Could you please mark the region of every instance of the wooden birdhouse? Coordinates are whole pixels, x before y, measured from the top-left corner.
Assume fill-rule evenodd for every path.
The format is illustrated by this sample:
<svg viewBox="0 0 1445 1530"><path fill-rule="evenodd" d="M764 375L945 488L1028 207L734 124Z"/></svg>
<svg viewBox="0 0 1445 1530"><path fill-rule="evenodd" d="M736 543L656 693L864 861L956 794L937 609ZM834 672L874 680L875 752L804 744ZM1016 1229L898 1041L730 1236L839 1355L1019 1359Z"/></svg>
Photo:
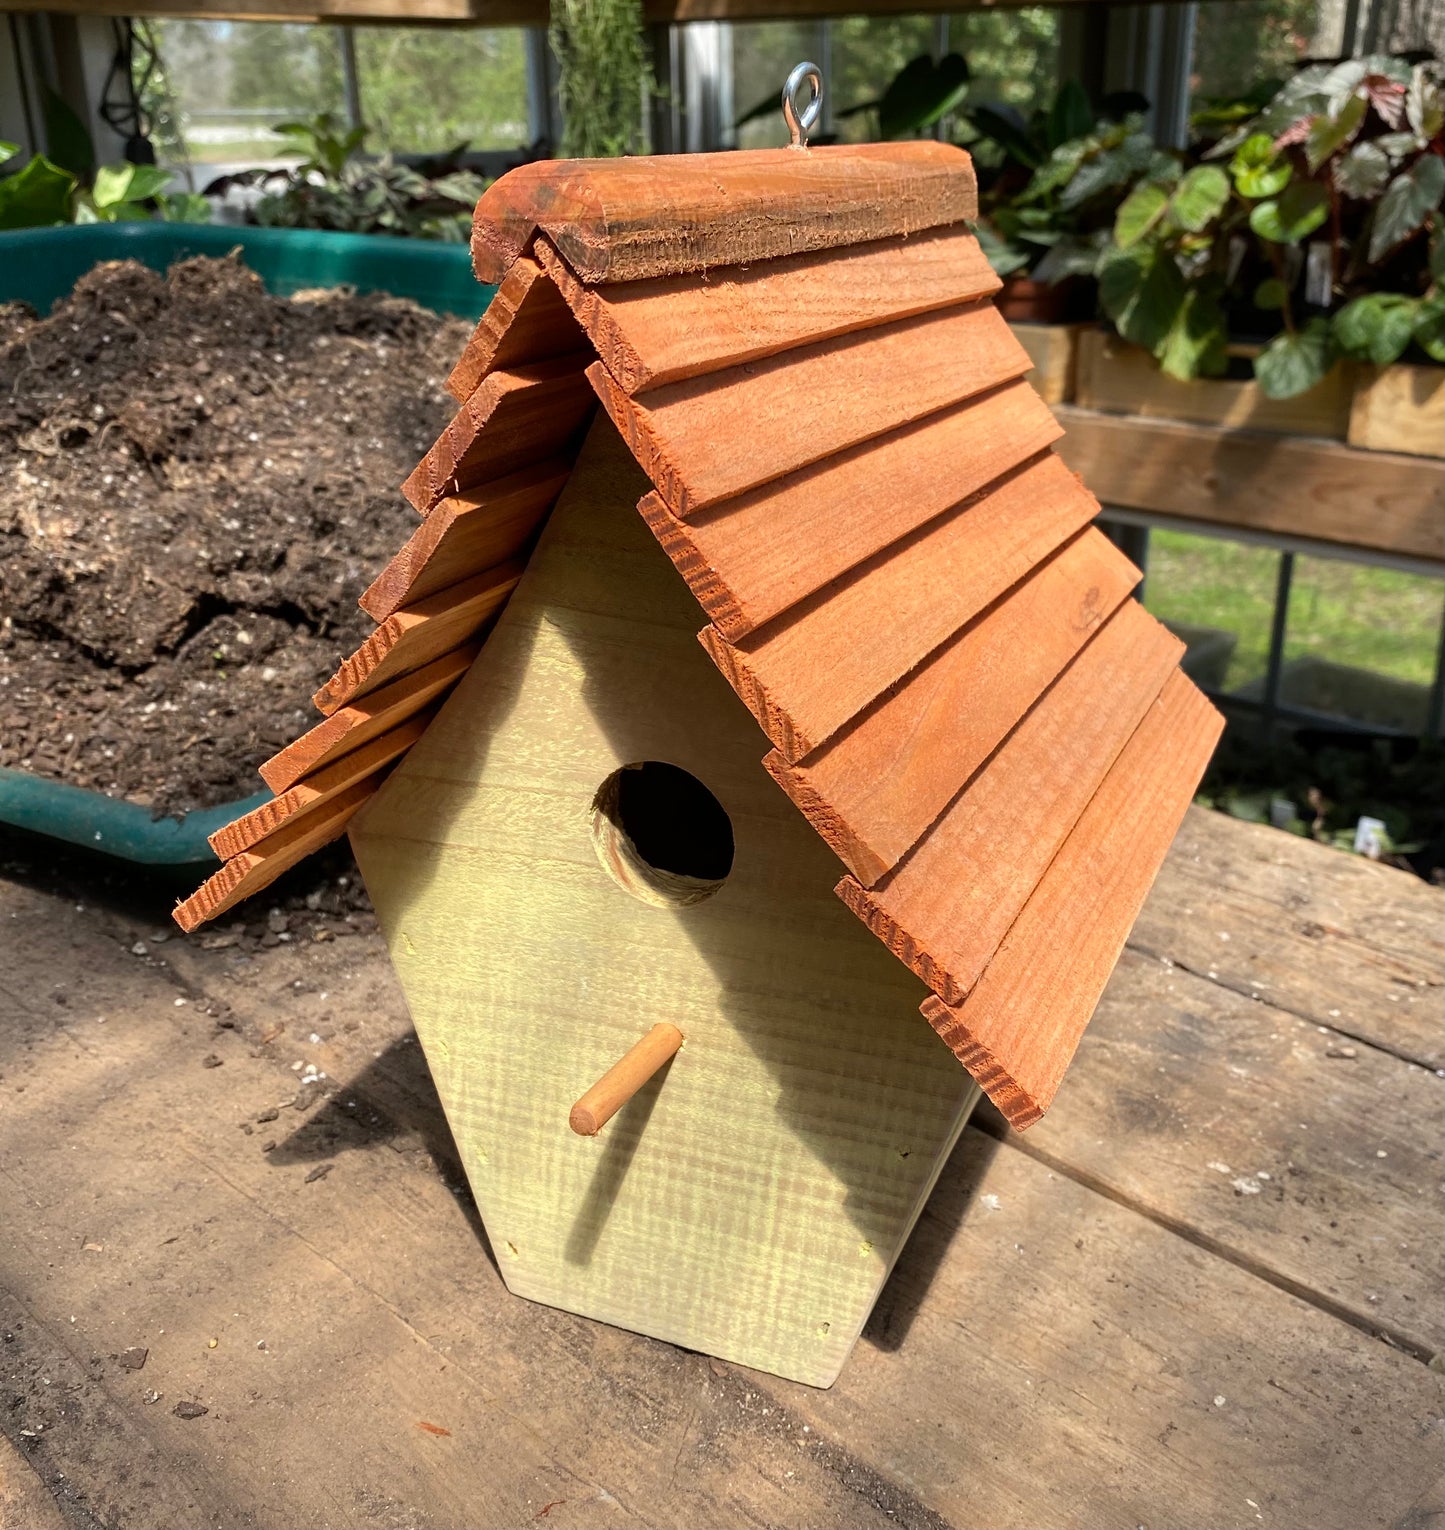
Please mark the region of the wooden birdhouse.
<svg viewBox="0 0 1445 1530"><path fill-rule="evenodd" d="M1091 523L1099 506L1050 448L1062 431L1024 379L1031 362L991 304L999 284L967 226L977 206L969 156L930 142L525 166L494 184L477 208L473 247L477 276L500 287L450 380L458 414L405 485L420 525L361 601L378 628L314 698L325 720L262 767L277 799L216 835L225 866L177 912L188 929L257 890L314 848L348 829L503 1276L519 1295L822 1386L836 1377L982 1087L1017 1128L1050 1103L1217 738L1220 719L1177 668L1183 646L1129 597L1139 574Z"/></svg>

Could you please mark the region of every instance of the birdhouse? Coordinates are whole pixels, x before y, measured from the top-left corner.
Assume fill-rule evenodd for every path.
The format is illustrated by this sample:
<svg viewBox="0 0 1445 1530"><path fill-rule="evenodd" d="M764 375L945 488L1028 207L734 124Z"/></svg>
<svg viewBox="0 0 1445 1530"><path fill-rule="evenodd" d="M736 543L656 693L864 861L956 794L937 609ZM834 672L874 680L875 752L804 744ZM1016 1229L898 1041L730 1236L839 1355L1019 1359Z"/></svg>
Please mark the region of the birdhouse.
<svg viewBox="0 0 1445 1530"><path fill-rule="evenodd" d="M420 524L361 600L378 627L315 697L324 720L261 768L276 799L216 834L224 867L177 911L186 929L232 906L323 843L348 830L504 1279L515 1294L821 1386L837 1376L982 1087L1016 1128L1035 1122L1055 1092L1217 739L1220 719L1177 668L1183 646L1129 597L1139 573L1091 523L1099 506L1052 450L1062 430L1025 380L1031 362L991 303L999 284L972 234L976 182L965 152L927 142L529 165L498 180L478 205L472 248L478 277L498 290L451 377L457 415L404 486Z"/></svg>

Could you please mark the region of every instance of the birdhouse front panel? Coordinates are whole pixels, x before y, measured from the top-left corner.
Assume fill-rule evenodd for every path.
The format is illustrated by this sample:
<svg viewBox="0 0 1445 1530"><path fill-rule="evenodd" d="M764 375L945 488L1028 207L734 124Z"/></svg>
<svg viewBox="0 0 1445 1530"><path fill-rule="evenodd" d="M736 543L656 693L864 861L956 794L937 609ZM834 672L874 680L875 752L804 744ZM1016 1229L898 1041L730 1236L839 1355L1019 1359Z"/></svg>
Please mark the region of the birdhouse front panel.
<svg viewBox="0 0 1445 1530"><path fill-rule="evenodd" d="M516 1293L813 1384L829 1385L852 1345L978 1090L915 1013L926 992L832 896L837 862L758 764L756 724L696 642L696 604L633 508L648 484L605 416L596 423L525 573L483 653L421 740L351 826L352 840L503 1276ZM565 1130L571 1102L651 1025L675 1023L686 1040L670 1063L598 1137ZM650 770L633 770L637 788L623 812L606 800L609 781L644 762L665 762L707 789L723 816L672 795L650 804ZM609 871L609 840L655 807L668 835L660 874L641 861ZM708 860L720 833L724 861Z"/></svg>
<svg viewBox="0 0 1445 1530"><path fill-rule="evenodd" d="M246 896L349 826L509 1283L520 1291L811 1380L837 1367L959 1126L974 1079L1020 1130L1051 1102L1213 747L1221 719L1177 668L1183 645L1129 597L1139 573L1091 524L1099 505L1051 450L1062 431L1025 379L1031 363L991 304L998 285L967 225L977 205L967 154L919 143L529 166L502 178L479 203L472 247L478 275L499 290L450 380L459 413L403 487L422 521L361 602L379 626L314 698L325 720L262 768L278 799L217 836L228 863L177 914L188 928ZM717 1314L707 1271L732 1268L746 1222L760 1261ZM900 1130L909 1121L928 1161L925 1172ZM844 1318L815 1314L822 1288Z"/></svg>

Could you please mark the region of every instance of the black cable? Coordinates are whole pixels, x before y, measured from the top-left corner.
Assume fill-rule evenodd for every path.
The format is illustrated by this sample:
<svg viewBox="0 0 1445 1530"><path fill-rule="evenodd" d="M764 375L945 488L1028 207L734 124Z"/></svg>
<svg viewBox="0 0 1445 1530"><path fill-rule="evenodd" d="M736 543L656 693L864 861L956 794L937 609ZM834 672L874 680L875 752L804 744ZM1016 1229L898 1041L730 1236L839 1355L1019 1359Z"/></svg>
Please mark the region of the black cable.
<svg viewBox="0 0 1445 1530"><path fill-rule="evenodd" d="M131 163L154 164L156 157L150 138L150 124L142 103L142 94L157 66L154 51L144 49L145 69L138 83L134 71L136 31L131 18L115 18L111 23L116 46L101 94L99 116L117 135L125 140L124 158Z"/></svg>

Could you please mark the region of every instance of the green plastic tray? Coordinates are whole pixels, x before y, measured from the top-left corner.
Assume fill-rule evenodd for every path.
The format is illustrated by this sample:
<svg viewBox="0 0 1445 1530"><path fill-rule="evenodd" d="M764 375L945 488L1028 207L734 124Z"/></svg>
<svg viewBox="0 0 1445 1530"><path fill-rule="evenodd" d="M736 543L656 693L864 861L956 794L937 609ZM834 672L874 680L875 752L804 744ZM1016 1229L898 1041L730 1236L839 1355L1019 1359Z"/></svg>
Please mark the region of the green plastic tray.
<svg viewBox="0 0 1445 1530"><path fill-rule="evenodd" d="M435 311L473 318L480 316L496 289L476 282L466 245L317 231L139 222L0 232L0 302L22 299L45 314L98 262L131 258L161 272L175 261L197 255L221 256L236 248L273 294L284 296L309 288L345 285L407 297ZM214 830L271 798L269 792L174 818L153 819L147 808L18 770L0 769L0 822L143 865L213 867L218 861L205 840Z"/></svg>
<svg viewBox="0 0 1445 1530"><path fill-rule="evenodd" d="M223 256L235 247L272 293L286 297L306 288L351 285L362 291L380 291L406 297L439 312L479 318L496 288L479 284L473 274L468 247L463 244L306 230L137 222L0 232L0 301L23 299L44 314L97 262L131 258L161 272L176 260L198 255Z"/></svg>

